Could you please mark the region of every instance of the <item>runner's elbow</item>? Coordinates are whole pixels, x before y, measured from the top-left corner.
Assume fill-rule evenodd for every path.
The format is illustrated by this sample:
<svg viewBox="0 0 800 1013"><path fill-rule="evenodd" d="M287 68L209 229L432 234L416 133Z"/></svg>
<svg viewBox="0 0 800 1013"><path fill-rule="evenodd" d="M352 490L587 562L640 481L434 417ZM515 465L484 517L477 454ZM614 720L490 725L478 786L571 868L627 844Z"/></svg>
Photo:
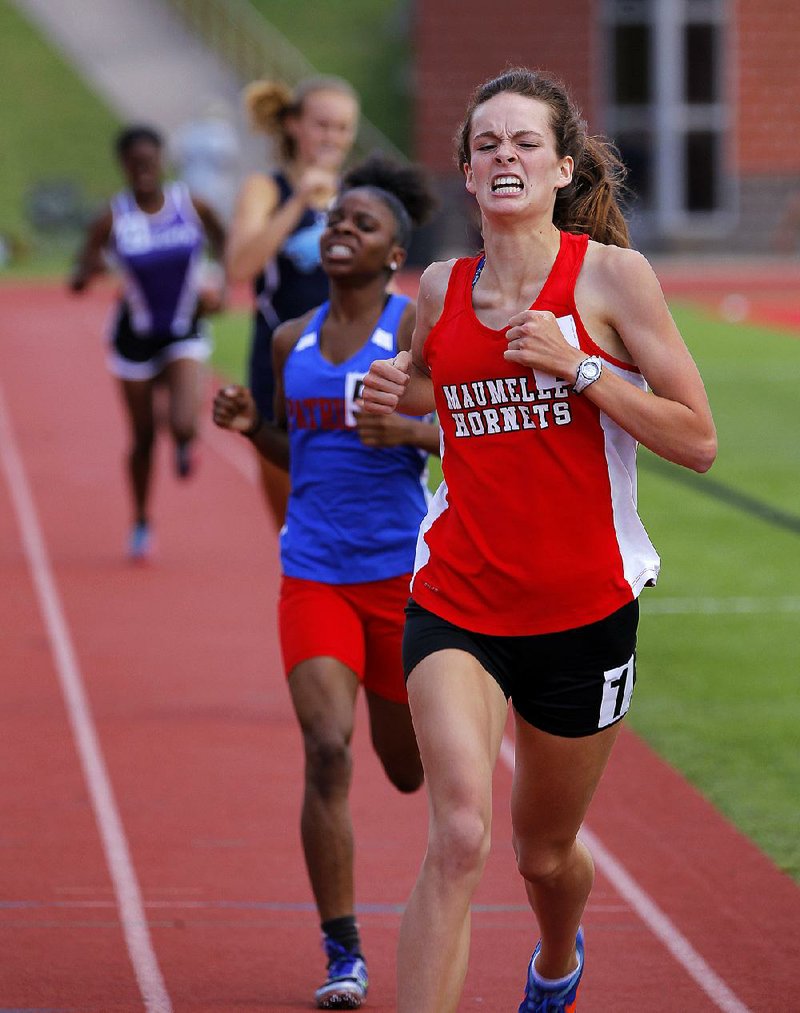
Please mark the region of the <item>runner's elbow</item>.
<svg viewBox="0 0 800 1013"><path fill-rule="evenodd" d="M712 432L703 440L698 442L693 449L691 460L687 462L687 466L699 474L703 474L709 471L717 456L718 444L716 433Z"/></svg>
<svg viewBox="0 0 800 1013"><path fill-rule="evenodd" d="M228 281L235 283L250 281L258 271L258 264L253 265L253 258L248 257L246 249L242 249L239 243L229 241L225 254L224 261L225 272Z"/></svg>

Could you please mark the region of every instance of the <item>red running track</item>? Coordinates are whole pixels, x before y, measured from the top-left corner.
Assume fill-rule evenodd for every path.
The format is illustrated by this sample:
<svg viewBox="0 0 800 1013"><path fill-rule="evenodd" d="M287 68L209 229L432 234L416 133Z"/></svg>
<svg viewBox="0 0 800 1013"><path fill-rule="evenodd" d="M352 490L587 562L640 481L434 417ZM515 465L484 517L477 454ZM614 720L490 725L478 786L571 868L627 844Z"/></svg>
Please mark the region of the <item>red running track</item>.
<svg viewBox="0 0 800 1013"><path fill-rule="evenodd" d="M154 501L159 558L149 567L131 567L123 557L129 511L122 477L123 417L103 362L102 333L111 295L106 289L76 301L55 287L0 287L0 631L3 677L0 683L0 764L4 775L0 848L0 1011L307 1011L323 967L316 919L300 855L298 828L302 755L279 662L274 617L278 572L277 550L254 483L249 447L205 423L199 472L188 485L173 479L166 446L160 458ZM625 732L585 828L599 872L586 917L587 966L580 1013L653 1013L696 1010L781 1011L798 1008L800 891L633 734ZM400 797L386 784L368 745L362 712L357 734L353 802L357 839L357 895L372 984L367 1009L392 1011L394 951L400 915L423 853L426 825L425 796ZM516 1011L534 934L509 844L510 743L496 773L494 849L475 904L472 961L461 1010Z"/></svg>

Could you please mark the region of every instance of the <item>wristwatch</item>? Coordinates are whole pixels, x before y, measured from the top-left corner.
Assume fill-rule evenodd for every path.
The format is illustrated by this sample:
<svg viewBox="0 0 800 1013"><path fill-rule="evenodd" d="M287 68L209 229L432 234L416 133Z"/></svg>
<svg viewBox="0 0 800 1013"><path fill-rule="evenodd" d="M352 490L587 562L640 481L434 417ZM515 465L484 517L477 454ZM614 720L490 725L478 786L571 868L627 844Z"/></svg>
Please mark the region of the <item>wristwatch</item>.
<svg viewBox="0 0 800 1013"><path fill-rule="evenodd" d="M572 389L578 395L601 376L603 364L600 356L590 356L581 361L578 365L576 372L576 379Z"/></svg>

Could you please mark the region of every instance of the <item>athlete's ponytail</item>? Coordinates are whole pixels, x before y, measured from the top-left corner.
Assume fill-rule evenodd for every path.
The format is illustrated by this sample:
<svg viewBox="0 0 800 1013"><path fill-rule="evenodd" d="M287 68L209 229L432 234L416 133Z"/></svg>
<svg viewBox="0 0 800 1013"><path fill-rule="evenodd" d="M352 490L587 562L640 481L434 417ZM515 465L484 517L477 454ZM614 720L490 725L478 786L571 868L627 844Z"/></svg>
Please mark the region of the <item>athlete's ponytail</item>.
<svg viewBox="0 0 800 1013"><path fill-rule="evenodd" d="M302 81L293 91L281 81L257 80L247 85L242 94L252 130L278 137L282 158L291 161L295 156L295 141L287 129L287 120L302 115L304 102L313 93L334 91L351 97L358 107L359 102L357 94L351 85L343 79L335 76L319 76Z"/></svg>
<svg viewBox="0 0 800 1013"><path fill-rule="evenodd" d="M620 205L620 200L625 169L615 148L602 138L587 136L586 123L561 82L548 75L517 66L479 86L474 92L456 138L458 169L470 163L470 135L473 115L478 106L499 94L509 92L540 100L550 108L552 126L559 158L571 156L574 163L573 181L557 193L553 222L563 231L587 234L598 242L626 247L630 245L628 230Z"/></svg>
<svg viewBox="0 0 800 1013"><path fill-rule="evenodd" d="M285 137L284 124L287 116L294 108L293 97L290 89L281 82L258 80L247 85L243 92L243 99L249 118L250 125L253 130L270 135L278 135L285 155Z"/></svg>
<svg viewBox="0 0 800 1013"><path fill-rule="evenodd" d="M626 171L615 148L601 137L586 136L580 157L576 161L572 182L557 192L554 213L554 222L562 231L585 233L598 242L623 247L630 247L628 227L619 204L623 181Z"/></svg>

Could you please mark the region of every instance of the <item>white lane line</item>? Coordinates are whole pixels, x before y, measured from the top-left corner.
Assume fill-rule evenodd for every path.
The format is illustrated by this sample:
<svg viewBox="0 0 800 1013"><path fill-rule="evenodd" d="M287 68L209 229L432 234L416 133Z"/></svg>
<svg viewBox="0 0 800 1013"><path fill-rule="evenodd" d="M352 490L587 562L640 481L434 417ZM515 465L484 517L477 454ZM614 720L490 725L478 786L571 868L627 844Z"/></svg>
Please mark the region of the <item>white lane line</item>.
<svg viewBox="0 0 800 1013"><path fill-rule="evenodd" d="M653 599L641 600L642 615L734 614L756 614L795 613L800 612L800 596L746 597L668 597L660 598L654 594Z"/></svg>
<svg viewBox="0 0 800 1013"><path fill-rule="evenodd" d="M125 834L102 753L69 631L61 605L32 495L12 427L3 390L0 384L0 455L29 567L48 635L67 712L109 869L128 952L142 998L149 1013L171 1013L172 1007L150 938L141 894Z"/></svg>
<svg viewBox="0 0 800 1013"><path fill-rule="evenodd" d="M617 891L650 930L661 942L716 1007L724 1013L750 1013L749 1009L711 968L669 918L637 883L592 831L584 825L581 830L581 836L591 851L596 865ZM514 768L514 744L506 737L501 744L500 757L513 774Z"/></svg>

